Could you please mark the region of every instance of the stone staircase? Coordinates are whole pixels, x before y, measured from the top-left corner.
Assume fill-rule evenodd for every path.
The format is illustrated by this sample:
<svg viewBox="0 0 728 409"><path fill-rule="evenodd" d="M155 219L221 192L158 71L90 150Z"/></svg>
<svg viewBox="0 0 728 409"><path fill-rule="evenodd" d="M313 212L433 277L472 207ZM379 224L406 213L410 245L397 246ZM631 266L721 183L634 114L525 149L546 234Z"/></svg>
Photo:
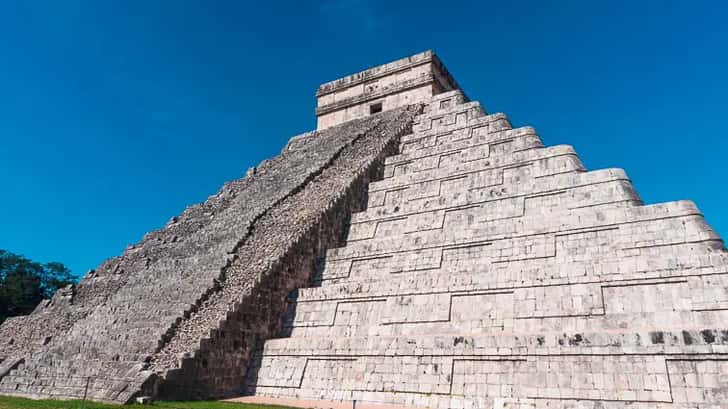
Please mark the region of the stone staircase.
<svg viewBox="0 0 728 409"><path fill-rule="evenodd" d="M386 158L385 179L370 184L367 210L353 215L346 246L329 250L316 287L300 289L285 325L284 337L265 341L248 373L248 392L261 397L346 400L438 408L725 408L728 401L728 251L691 201L644 205L622 169L586 170L571 146L545 147L532 127L512 128L504 114L487 114L477 102L468 102L459 90L435 95L414 126L414 132L401 139L399 154Z"/></svg>
<svg viewBox="0 0 728 409"><path fill-rule="evenodd" d="M263 163L247 177L224 185L220 192L172 219L166 227L150 234L126 251L112 274L128 276L102 298L87 298L93 302L86 306L82 297L68 302L87 312L36 349L14 349L0 365L0 394L39 398L80 398L86 395L91 400L125 403L142 394L172 398L212 398L238 395L242 389L249 352L258 340L278 331L289 291L309 284L314 261L326 247L339 245L350 213L366 204L366 185L380 175L384 158L394 150L399 136L409 132L417 106L408 106L294 138L279 156ZM42 316L36 315L13 320L13 328L3 328L1 332L17 333L25 321L51 325L65 316L66 309ZM105 274L89 273L80 285L86 294L109 279Z"/></svg>

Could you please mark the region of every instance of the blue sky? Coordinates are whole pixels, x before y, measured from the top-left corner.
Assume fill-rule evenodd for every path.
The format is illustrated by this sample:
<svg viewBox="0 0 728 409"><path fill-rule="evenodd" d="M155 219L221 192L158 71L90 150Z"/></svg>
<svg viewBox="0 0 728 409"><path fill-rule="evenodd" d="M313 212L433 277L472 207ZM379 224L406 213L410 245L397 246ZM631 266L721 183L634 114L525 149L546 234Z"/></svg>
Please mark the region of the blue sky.
<svg viewBox="0 0 728 409"><path fill-rule="evenodd" d="M444 1L302 1L280 2L201 1L6 0L0 3L0 247L43 261L59 260L81 274L163 224L186 207L214 193L224 181L240 177L248 167L277 154L290 136L315 128L315 89L319 83L430 48L436 51L471 98L481 101L488 111L508 113L514 126L533 125L548 145L572 144L588 168L625 167L646 203L692 198L721 236L728 236L728 162L728 41L727 6L722 2L624 1Z"/></svg>

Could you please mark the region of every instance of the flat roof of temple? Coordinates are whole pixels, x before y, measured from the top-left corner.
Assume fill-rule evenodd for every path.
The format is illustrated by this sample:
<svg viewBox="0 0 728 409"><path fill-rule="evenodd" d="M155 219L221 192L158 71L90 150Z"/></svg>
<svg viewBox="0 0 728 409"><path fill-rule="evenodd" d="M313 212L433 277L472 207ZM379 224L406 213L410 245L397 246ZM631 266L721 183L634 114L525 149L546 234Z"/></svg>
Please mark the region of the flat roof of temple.
<svg viewBox="0 0 728 409"><path fill-rule="evenodd" d="M318 88L316 95L318 97L368 81L394 74L394 73L406 70L419 65L431 63L436 66L441 73L450 80L454 88L458 88L457 84L435 53L431 49L423 52L388 63L372 67L362 71L331 81L321 84Z"/></svg>

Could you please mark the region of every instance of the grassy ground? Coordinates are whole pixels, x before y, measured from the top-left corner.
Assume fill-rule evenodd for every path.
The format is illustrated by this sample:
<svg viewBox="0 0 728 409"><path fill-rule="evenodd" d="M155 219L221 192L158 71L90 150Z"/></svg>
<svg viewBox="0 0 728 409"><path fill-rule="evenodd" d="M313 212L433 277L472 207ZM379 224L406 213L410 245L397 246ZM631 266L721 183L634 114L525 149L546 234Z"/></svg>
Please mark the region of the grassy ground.
<svg viewBox="0 0 728 409"><path fill-rule="evenodd" d="M278 406L256 405L248 404L207 401L208 402L155 402L149 405L132 405L124 406L104 404L92 402L85 402L85 409L124 409L128 408L141 409L208 409L292 409L287 407ZM81 401L75 400L34 400L12 397L0 396L0 409L81 409Z"/></svg>

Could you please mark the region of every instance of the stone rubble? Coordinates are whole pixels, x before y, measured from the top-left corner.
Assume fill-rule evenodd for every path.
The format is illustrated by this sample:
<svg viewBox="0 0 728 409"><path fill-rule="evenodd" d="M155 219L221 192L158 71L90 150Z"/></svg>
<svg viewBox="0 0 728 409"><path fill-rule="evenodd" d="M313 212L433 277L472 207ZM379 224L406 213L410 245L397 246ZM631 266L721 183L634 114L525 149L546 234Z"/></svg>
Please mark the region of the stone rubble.
<svg viewBox="0 0 728 409"><path fill-rule="evenodd" d="M81 397L86 380L91 377L89 399L121 403L131 401L135 395L183 390L196 397L226 396L241 390L248 346L238 340L231 347L240 358L223 357L215 362L228 364L220 370L238 382L225 387L215 381L215 368L207 368L208 385L196 378L197 390L179 387L185 377L183 362L192 361L200 349L214 355L214 341L228 317L251 307L270 290L263 285L277 285L283 309L288 292L308 282L305 269L287 275L288 281L265 278L280 273L280 262L302 239L301 234L322 232L321 245L333 241L328 232L342 229L351 211L361 205L367 181L375 175L385 153L396 146L391 143L409 129L416 108L403 108L347 123L292 140L278 157L262 162L248 177L228 183L202 204L191 207L160 230L150 233L138 244L130 246L121 257L109 260L82 279L71 299L54 300L28 316L11 319L0 328L0 340L10 340L0 344L0 394L39 397ZM261 308L265 314L245 336L261 338L276 326L281 316ZM176 370L176 383L164 381L169 369ZM310 263L316 254L298 257L299 264Z"/></svg>

